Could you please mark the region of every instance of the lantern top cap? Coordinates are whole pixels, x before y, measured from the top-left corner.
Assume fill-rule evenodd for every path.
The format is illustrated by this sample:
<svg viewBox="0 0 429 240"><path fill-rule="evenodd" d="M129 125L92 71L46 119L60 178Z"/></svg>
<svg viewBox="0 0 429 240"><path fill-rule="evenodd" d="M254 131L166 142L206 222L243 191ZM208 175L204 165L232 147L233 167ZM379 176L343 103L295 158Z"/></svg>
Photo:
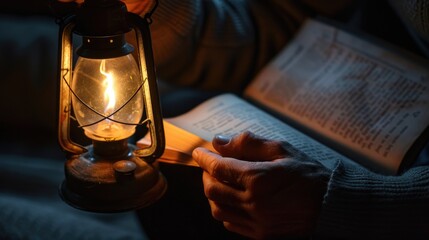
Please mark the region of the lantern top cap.
<svg viewBox="0 0 429 240"><path fill-rule="evenodd" d="M123 34L130 31L130 27L127 20L127 14L128 12L126 6L122 1L116 0L85 0L84 2L77 11L76 16L76 23L75 32L80 35L85 36L90 36L94 37L99 36L109 36Z"/></svg>

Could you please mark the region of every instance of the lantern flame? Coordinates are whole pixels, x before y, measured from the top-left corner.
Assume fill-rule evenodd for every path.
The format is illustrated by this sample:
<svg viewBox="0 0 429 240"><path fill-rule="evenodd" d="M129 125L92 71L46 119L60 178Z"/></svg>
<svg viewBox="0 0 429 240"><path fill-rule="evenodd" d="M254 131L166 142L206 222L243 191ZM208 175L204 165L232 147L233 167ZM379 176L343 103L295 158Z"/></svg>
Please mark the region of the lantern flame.
<svg viewBox="0 0 429 240"><path fill-rule="evenodd" d="M110 115L113 111L115 107L116 101L116 97L114 89L114 80L112 74L106 72L105 61L103 59L100 65L100 73L106 77L103 83L106 87L104 94L104 100L107 101L107 105L105 109L105 113L106 115Z"/></svg>

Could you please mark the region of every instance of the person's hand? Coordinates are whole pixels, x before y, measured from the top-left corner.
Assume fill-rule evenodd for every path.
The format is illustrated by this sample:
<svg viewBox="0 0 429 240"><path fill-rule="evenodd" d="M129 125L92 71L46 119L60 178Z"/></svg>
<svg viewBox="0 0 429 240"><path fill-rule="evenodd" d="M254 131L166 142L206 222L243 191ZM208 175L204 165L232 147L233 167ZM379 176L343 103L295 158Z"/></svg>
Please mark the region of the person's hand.
<svg viewBox="0 0 429 240"><path fill-rule="evenodd" d="M127 8L128 11L139 15L143 15L148 12L152 9L155 2L152 0L120 0L126 4ZM60 2L76 2L77 4L81 4L85 1L83 0L57 0Z"/></svg>
<svg viewBox="0 0 429 240"><path fill-rule="evenodd" d="M311 235L318 217L329 178L330 172L320 164L311 160L288 144L276 141L262 139L248 132L246 132L229 139L218 135L213 141L213 145L220 155L203 148L198 148L193 151L193 157L204 171L203 176L204 192L209 201L213 217L223 223L226 229L251 238L263 238L287 236L293 236L298 237Z"/></svg>

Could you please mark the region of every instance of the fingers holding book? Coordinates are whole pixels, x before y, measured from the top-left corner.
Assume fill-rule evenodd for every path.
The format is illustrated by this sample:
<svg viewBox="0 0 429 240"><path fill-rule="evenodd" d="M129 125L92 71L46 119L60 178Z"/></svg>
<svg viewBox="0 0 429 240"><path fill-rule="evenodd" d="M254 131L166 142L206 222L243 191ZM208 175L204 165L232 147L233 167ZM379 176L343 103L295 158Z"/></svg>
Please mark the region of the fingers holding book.
<svg viewBox="0 0 429 240"><path fill-rule="evenodd" d="M311 234L320 211L321 204L329 181L330 171L314 161L301 161L301 155L286 151L282 142L263 139L248 132L229 138L218 136L213 140L213 144L219 154L210 151L204 148L198 148L193 151L193 157L204 171L203 180L205 194L209 201L214 218L223 222L225 227L230 230L246 236L262 238L280 236L307 236Z"/></svg>
<svg viewBox="0 0 429 240"><path fill-rule="evenodd" d="M230 138L222 135L216 135L213 139L212 143L214 148L224 157L231 157L248 161L267 161L287 156L288 154L286 150L283 146L282 142L278 141L270 140L263 138L248 131L245 131Z"/></svg>

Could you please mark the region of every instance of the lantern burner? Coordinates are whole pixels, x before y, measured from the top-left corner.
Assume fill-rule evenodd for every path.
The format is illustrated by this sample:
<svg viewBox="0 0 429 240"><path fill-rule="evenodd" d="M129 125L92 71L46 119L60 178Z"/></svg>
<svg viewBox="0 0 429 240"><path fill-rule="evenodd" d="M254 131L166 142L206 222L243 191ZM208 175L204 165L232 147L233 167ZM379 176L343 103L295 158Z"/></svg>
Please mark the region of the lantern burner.
<svg viewBox="0 0 429 240"><path fill-rule="evenodd" d="M163 176L159 173L157 164L150 164L133 155L136 146L127 143L126 139L112 142L94 141L92 145L88 147L88 151L84 154L73 156L66 161L65 168L66 180L61 184L60 191L60 195L65 202L74 207L83 210L89 210L95 212L121 212L145 207L151 204L160 198L165 192L167 188L166 182Z"/></svg>

